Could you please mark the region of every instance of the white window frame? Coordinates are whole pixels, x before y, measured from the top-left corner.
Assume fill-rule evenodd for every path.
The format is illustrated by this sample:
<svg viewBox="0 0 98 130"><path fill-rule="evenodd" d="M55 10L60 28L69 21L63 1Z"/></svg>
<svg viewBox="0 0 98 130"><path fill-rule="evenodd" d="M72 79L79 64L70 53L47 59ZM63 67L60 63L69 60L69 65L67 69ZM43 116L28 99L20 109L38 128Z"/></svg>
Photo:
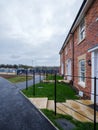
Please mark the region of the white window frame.
<svg viewBox="0 0 98 130"><path fill-rule="evenodd" d="M85 87L85 83L86 79L80 76L84 75L85 78L86 67L85 64L85 60L83 59L82 58L79 62L79 77L80 75L79 80L79 85L82 85L80 86ZM84 71L83 69L81 65L82 65L82 62L84 62Z"/></svg>
<svg viewBox="0 0 98 130"><path fill-rule="evenodd" d="M85 19L83 18L79 26L79 42L80 42L85 39Z"/></svg>

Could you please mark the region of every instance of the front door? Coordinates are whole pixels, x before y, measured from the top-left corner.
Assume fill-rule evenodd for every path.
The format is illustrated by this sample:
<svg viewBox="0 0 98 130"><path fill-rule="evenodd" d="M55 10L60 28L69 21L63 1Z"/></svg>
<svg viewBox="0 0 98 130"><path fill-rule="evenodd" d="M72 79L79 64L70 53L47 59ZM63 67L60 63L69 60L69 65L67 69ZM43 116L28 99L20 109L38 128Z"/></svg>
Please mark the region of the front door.
<svg viewBox="0 0 98 130"><path fill-rule="evenodd" d="M95 52L95 75L97 79L98 77L98 50L96 51ZM96 94L98 95L98 78L96 81ZM97 95L96 97L96 101L98 104L98 97Z"/></svg>
<svg viewBox="0 0 98 130"><path fill-rule="evenodd" d="M96 51L92 52L92 77L94 77L98 78L98 54L98 50L94 50ZM91 100L94 101L94 79L92 79L92 89ZM98 95L98 79L96 81L96 95ZM98 96L96 96L96 101L98 104Z"/></svg>
<svg viewBox="0 0 98 130"><path fill-rule="evenodd" d="M71 74L72 76L71 69L71 61L72 60L68 59L67 64L67 76L68 74L67 79L70 80L72 79Z"/></svg>
<svg viewBox="0 0 98 130"><path fill-rule="evenodd" d="M61 75L65 74L64 73L64 64L62 62L61 69Z"/></svg>

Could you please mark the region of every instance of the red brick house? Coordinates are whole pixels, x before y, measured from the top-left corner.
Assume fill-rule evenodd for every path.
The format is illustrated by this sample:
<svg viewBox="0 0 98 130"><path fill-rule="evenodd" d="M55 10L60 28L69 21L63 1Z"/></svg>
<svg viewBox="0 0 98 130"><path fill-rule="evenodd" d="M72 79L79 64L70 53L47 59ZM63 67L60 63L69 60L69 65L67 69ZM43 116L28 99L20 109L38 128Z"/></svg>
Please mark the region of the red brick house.
<svg viewBox="0 0 98 130"><path fill-rule="evenodd" d="M73 81L73 85L76 87L79 92L83 91L83 95L85 95L93 101L94 99L94 98L93 94L87 94L90 93L94 93L94 81L93 79L85 78L83 77L94 77L96 76L98 78L98 0L84 0L78 13L75 19L67 36L59 53L60 55L60 73L66 77L64 78L66 78ZM98 93L98 81L97 79L96 85L97 83L97 95ZM98 103L98 95L96 99ZM70 76L66 76L67 75L72 75ZM81 77L78 77L76 76L80 76Z"/></svg>

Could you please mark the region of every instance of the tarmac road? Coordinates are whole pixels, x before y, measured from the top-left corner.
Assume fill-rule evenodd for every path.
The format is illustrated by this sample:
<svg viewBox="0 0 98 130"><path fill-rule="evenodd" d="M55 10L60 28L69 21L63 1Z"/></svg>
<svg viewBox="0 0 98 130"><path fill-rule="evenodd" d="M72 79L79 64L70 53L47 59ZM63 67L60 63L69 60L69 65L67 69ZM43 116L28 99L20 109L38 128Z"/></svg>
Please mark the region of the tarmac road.
<svg viewBox="0 0 98 130"><path fill-rule="evenodd" d="M30 103L27 99L23 97L19 91L19 85L20 84L16 85L18 87L14 87L16 86L5 79L0 77L0 130L56 130L45 117ZM23 86L22 87L23 89Z"/></svg>

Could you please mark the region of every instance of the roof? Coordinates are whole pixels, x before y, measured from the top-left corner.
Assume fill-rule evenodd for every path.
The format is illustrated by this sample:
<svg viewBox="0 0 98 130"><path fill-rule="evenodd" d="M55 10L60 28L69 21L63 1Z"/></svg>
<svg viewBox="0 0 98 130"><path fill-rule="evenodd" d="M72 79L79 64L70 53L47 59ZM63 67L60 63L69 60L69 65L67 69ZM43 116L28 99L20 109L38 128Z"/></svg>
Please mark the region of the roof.
<svg viewBox="0 0 98 130"><path fill-rule="evenodd" d="M65 47L71 35L75 30L77 26L78 26L82 19L85 15L85 14L94 0L84 0L81 6L75 19L72 25L66 38L63 44L61 49L60 50L59 54L61 54Z"/></svg>

